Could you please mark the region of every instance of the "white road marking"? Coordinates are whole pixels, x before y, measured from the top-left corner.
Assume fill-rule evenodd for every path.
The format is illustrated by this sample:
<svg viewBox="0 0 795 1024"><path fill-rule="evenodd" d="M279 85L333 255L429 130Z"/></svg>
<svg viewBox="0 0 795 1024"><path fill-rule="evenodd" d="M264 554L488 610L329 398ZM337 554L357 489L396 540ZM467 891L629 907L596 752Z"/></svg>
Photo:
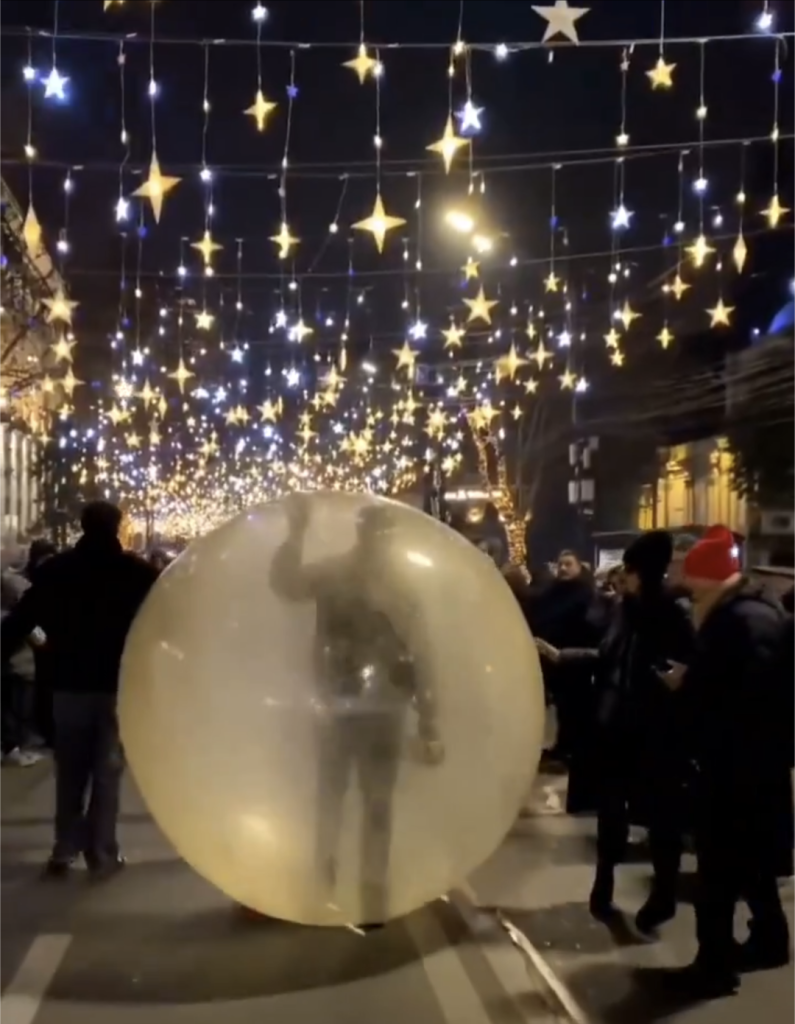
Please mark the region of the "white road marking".
<svg viewBox="0 0 795 1024"><path fill-rule="evenodd" d="M32 943L18 970L0 998L0 1019L3 1024L32 1024L45 998L46 993L67 952L72 940L70 935L53 935L38 935Z"/></svg>
<svg viewBox="0 0 795 1024"><path fill-rule="evenodd" d="M490 1019L482 1002L464 967L457 950L451 947L440 925L428 914L420 925L410 920L407 926L413 942L423 954L422 965L446 1024L490 1024ZM430 943L435 952L428 954L423 953Z"/></svg>
<svg viewBox="0 0 795 1024"><path fill-rule="evenodd" d="M566 1014L571 1024L590 1024L589 1019L566 984L553 970L544 957L522 931L498 909L495 913L496 920L505 931L515 946L532 965L560 1007ZM465 882L457 889L475 909L480 909L477 894L469 883ZM498 977L503 973L498 971Z"/></svg>

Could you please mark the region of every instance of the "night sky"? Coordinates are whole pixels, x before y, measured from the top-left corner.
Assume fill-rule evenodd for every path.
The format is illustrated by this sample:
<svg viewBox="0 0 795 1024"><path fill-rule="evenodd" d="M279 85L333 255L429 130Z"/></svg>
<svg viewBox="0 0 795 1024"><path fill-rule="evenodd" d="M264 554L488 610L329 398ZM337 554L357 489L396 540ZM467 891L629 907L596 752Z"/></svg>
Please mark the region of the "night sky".
<svg viewBox="0 0 795 1024"><path fill-rule="evenodd" d="M596 0L578 27L582 41L651 39L653 45L516 50L500 61L495 46L540 41L545 26L528 2L495 0L366 2L364 38L386 65L381 85L382 191L387 210L409 222L392 233L380 258L370 237L348 229L372 210L376 187L374 147L377 90L372 80L363 85L340 63L353 57L360 38L359 5L351 0L273 2L262 31L262 89L278 106L262 135L243 111L252 103L257 84L256 28L250 3L207 4L168 0L156 5L154 47L149 47L150 5L134 0L103 14L101 0L32 4L5 0L2 37L3 172L25 207L29 190L23 154L30 98L36 150L32 195L50 247L66 226L70 245L63 272L80 307L76 323L81 367L98 383L113 359L108 341L119 321L122 249L126 268L120 315L129 335L151 336L160 308L184 300L219 313L216 338L249 342L256 368L297 355L282 333L269 331L276 310L283 307L316 327L311 352L335 353L342 320L350 314L351 353L389 360L417 316L434 325L421 361L440 366L445 358L438 331L461 306L466 245L443 225L443 213L468 195L468 159L459 155L449 176L426 146L440 137L448 113L449 49L457 36L484 47L468 59L473 101L483 109L483 127L473 143L476 196L497 246L482 266L486 291L501 301L496 326L525 325L528 306L542 304L552 233L572 308L551 310L558 327L570 326L577 341L570 356L604 396L627 386L606 362L603 340L613 309L626 299L646 317L639 345L650 345L667 316L677 336L703 333L719 290L738 306L736 331L704 343L711 356L769 320L786 299L793 272L791 229L786 224L770 236L761 213L774 191L772 149L776 39L754 29L761 0L665 3L665 35L669 38L751 34L745 41L710 41L704 49L705 139L735 141L704 148L706 232L722 237L723 276L705 270L684 304L662 306L661 282L674 271L680 183L677 168L683 150L682 207L686 243L698 234L698 122L701 46L667 44L664 56L676 65L673 89L653 91L645 73L657 60L661 5L657 0ZM167 198L159 227L135 200L127 223L116 224L114 203L137 188L151 155L150 59L159 90L154 113L162 172L184 179ZM779 44L779 192L783 206L792 206L792 39ZM285 146L291 66L295 76L286 194L288 224L300 241L293 260L279 262L272 241L280 223L279 170ZM621 123L621 60L627 55L625 205L634 215L617 242L609 221L616 204L616 139ZM202 276L200 255L189 248L203 231L209 187L200 180L203 149L212 172L213 236L222 245L211 281ZM749 260L741 282L728 268L744 166ZM59 71L69 77L65 101L45 100L40 82L24 83L26 61L46 76L54 54ZM660 352L651 364L629 358L625 383L657 372ZM119 55L123 33L124 118L131 140L128 156L120 140L122 113ZM611 248L632 274L610 291ZM773 4L776 30L791 32L791 4ZM452 84L455 110L467 99L463 61ZM494 353L485 334L468 342L467 358ZM177 342L172 331L157 343L164 362L174 362ZM135 323L133 291L138 275L145 292ZM242 39L247 45L201 45L202 40ZM74 187L66 202L62 183L70 168ZM210 110L204 134L205 67ZM50 40L56 9L59 40ZM551 219L552 178L557 206ZM178 278L181 258L190 272Z"/></svg>

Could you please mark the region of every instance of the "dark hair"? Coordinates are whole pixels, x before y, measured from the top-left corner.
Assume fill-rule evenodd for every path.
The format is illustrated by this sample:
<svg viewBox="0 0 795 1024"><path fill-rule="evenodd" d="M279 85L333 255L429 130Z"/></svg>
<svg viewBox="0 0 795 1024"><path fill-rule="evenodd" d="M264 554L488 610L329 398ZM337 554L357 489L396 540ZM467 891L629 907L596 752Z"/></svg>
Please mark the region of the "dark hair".
<svg viewBox="0 0 795 1024"><path fill-rule="evenodd" d="M92 536L100 535L117 537L122 522L123 514L117 505L105 500L96 500L85 505L82 511L80 522L83 533Z"/></svg>
<svg viewBox="0 0 795 1024"><path fill-rule="evenodd" d="M564 549L559 552L557 559L558 563L563 557L570 557L574 559L578 564L582 564L582 561L575 551L570 549Z"/></svg>

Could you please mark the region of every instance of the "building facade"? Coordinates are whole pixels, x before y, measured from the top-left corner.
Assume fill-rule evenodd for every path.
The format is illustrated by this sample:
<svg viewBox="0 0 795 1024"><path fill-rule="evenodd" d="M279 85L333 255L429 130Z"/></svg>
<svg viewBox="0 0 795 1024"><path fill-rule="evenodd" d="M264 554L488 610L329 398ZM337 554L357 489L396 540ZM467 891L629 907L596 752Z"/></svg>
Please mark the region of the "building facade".
<svg viewBox="0 0 795 1024"><path fill-rule="evenodd" d="M24 538L42 517L42 507L41 475L39 468L39 444L29 433L15 428L6 423L0 423L0 479L2 483L0 527L3 539L15 541Z"/></svg>

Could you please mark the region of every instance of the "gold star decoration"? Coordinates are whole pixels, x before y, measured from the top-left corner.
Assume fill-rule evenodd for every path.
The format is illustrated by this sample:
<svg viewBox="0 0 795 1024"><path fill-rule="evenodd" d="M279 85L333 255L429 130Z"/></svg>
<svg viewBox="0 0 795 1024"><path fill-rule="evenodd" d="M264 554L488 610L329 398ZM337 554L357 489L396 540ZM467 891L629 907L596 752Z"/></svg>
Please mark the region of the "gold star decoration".
<svg viewBox="0 0 795 1024"><path fill-rule="evenodd" d="M222 246L214 241L211 236L209 229L206 229L200 241L192 243L191 247L198 251L202 256L206 267L211 264L213 254L222 249Z"/></svg>
<svg viewBox="0 0 795 1024"><path fill-rule="evenodd" d="M662 330L656 337L656 339L664 350L666 350L674 339L674 335L670 331L666 323Z"/></svg>
<svg viewBox="0 0 795 1024"><path fill-rule="evenodd" d="M46 322L50 324L58 322L62 322L71 325L73 310L77 307L78 303L67 298L63 288L59 288L53 298L46 298L42 300L43 305L47 308Z"/></svg>
<svg viewBox="0 0 795 1024"><path fill-rule="evenodd" d="M332 364L331 368L327 374L322 378L322 382L326 389L332 390L343 387L347 379L339 374L336 365Z"/></svg>
<svg viewBox="0 0 795 1024"><path fill-rule="evenodd" d="M560 280L554 272L554 270L550 270L550 272L544 281L544 288L547 293L554 293L559 292Z"/></svg>
<svg viewBox="0 0 795 1024"><path fill-rule="evenodd" d="M126 440L129 447L135 449L140 448L141 444L141 437L135 432L126 435Z"/></svg>
<svg viewBox="0 0 795 1024"><path fill-rule="evenodd" d="M275 243L279 246L279 251L278 255L280 259L286 259L288 256L292 247L298 244L299 239L292 235L286 222L282 222L279 233L275 236L271 236L269 240Z"/></svg>
<svg viewBox="0 0 795 1024"><path fill-rule="evenodd" d="M710 317L710 327L723 326L730 326L730 317L734 310L734 307L728 307L724 305L722 298L719 299L715 307L707 310Z"/></svg>
<svg viewBox="0 0 795 1024"><path fill-rule="evenodd" d="M441 438L447 423L447 415L443 410L437 408L429 412L425 427L426 433L432 438Z"/></svg>
<svg viewBox="0 0 795 1024"><path fill-rule="evenodd" d="M418 352L412 349L406 340L403 345L399 350L392 350L397 359L397 364L396 369L406 368L409 374L413 372L415 365Z"/></svg>
<svg viewBox="0 0 795 1024"><path fill-rule="evenodd" d="M539 341L538 348L530 355L530 359L536 363L539 370L543 370L546 362L554 358L553 353L546 349L542 341Z"/></svg>
<svg viewBox="0 0 795 1024"><path fill-rule="evenodd" d="M525 394L536 394L538 389L538 379L530 378L524 382Z"/></svg>
<svg viewBox="0 0 795 1024"><path fill-rule="evenodd" d="M444 350L462 347L462 343L464 336L464 331L453 322L451 322L450 328L441 332L445 340L444 345Z"/></svg>
<svg viewBox="0 0 795 1024"><path fill-rule="evenodd" d="M467 261L462 270L465 276L465 280L477 279L479 275L479 266L481 265L470 257L468 257Z"/></svg>
<svg viewBox="0 0 795 1024"><path fill-rule="evenodd" d="M194 315L196 318L196 327L200 330L209 330L214 322L214 315L210 313L205 309Z"/></svg>
<svg viewBox="0 0 795 1024"><path fill-rule="evenodd" d="M610 352L610 361L612 365L619 368L623 366L625 357L623 353L617 347Z"/></svg>
<svg viewBox="0 0 795 1024"><path fill-rule="evenodd" d="M379 253L383 252L385 238L388 231L405 224L405 219L391 216L386 213L381 196L379 191L376 198L373 210L369 217L352 225L355 230L365 231L373 235Z"/></svg>
<svg viewBox="0 0 795 1024"><path fill-rule="evenodd" d="M510 381L514 380L517 371L528 364L528 360L519 355L515 345L512 343L511 347L506 355L500 357L495 360L495 379L498 384L506 378Z"/></svg>
<svg viewBox="0 0 795 1024"><path fill-rule="evenodd" d="M65 376L59 381L66 394L71 400L76 388L84 383L83 381L76 378L70 366Z"/></svg>
<svg viewBox="0 0 795 1024"><path fill-rule="evenodd" d="M369 75L375 75L379 66L379 62L374 58L370 56L365 45L362 43L359 47L355 58L343 63L343 66L354 71L359 79L360 84L364 84Z"/></svg>
<svg viewBox="0 0 795 1024"><path fill-rule="evenodd" d="M736 240L732 252L732 259L738 273L742 273L745 265L748 253L748 249L743 235L741 231Z"/></svg>
<svg viewBox="0 0 795 1024"><path fill-rule="evenodd" d="M633 310L626 300L618 315L618 317L627 331L633 322L642 315Z"/></svg>
<svg viewBox="0 0 795 1024"><path fill-rule="evenodd" d="M653 68L647 71L646 74L650 81L653 90L660 89L670 89L673 85L672 73L676 67L675 63L667 64L661 53L656 63Z"/></svg>
<svg viewBox="0 0 795 1024"><path fill-rule="evenodd" d="M32 202L28 207L23 225L22 236L24 242L31 255L38 255L42 245L42 228L32 204Z"/></svg>
<svg viewBox="0 0 795 1024"><path fill-rule="evenodd" d="M533 11L548 23L541 42L545 43L556 36L561 35L565 37L575 44L579 43L576 22L582 17L589 12L590 8L582 7L570 7L567 0L555 0L554 5L538 6L532 6Z"/></svg>
<svg viewBox="0 0 795 1024"><path fill-rule="evenodd" d="M260 414L261 422L265 422L276 423L282 411L282 404L280 399L275 403L270 400L266 400L257 408Z"/></svg>
<svg viewBox="0 0 795 1024"><path fill-rule="evenodd" d="M130 419L130 410L121 409L118 405L114 404L107 414L110 421L116 426Z"/></svg>
<svg viewBox="0 0 795 1024"><path fill-rule="evenodd" d="M766 217L769 227L776 228L783 216L790 212L788 208L781 207L779 197L776 193L771 199L768 207L761 213Z"/></svg>
<svg viewBox="0 0 795 1024"><path fill-rule="evenodd" d="M138 396L141 400L144 406L144 409L148 409L157 396L157 392L152 389L148 378L145 382L144 386L138 394Z"/></svg>
<svg viewBox="0 0 795 1024"><path fill-rule="evenodd" d="M425 148L429 151L437 153L442 156L446 172L449 174L453 160L458 151L469 143L468 139L456 135L452 117L448 117L443 137Z"/></svg>
<svg viewBox="0 0 795 1024"><path fill-rule="evenodd" d="M610 330L607 334L603 336L606 344L609 349L617 349L620 341L620 336L613 326L611 326Z"/></svg>
<svg viewBox="0 0 795 1024"><path fill-rule="evenodd" d="M162 211L164 197L182 180L178 177L162 175L161 170L156 152L153 149L147 180L132 193L133 197L147 198L150 202L155 222L159 223Z"/></svg>
<svg viewBox="0 0 795 1024"><path fill-rule="evenodd" d="M493 407L488 400L481 405L475 408L470 414L468 418L473 429L477 431L490 429L492 420L499 415L499 411Z"/></svg>
<svg viewBox="0 0 795 1024"><path fill-rule="evenodd" d="M175 380L181 394L185 394L185 388L186 384L195 374L187 368L181 356L176 370L169 374L169 378Z"/></svg>
<svg viewBox="0 0 795 1024"><path fill-rule="evenodd" d="M291 339L293 339L299 343L303 342L305 338L313 333L313 329L306 325L302 318L291 328L290 333Z"/></svg>
<svg viewBox="0 0 795 1024"><path fill-rule="evenodd" d="M683 280L678 272L670 286L670 290L677 301L681 301L683 294L692 286Z"/></svg>
<svg viewBox="0 0 795 1024"><path fill-rule="evenodd" d="M715 252L715 249L709 245L705 236L701 233L692 245L687 247L686 251L690 257L694 265L698 268L703 266L707 256Z"/></svg>
<svg viewBox="0 0 795 1024"><path fill-rule="evenodd" d="M73 360L72 351L77 342L68 340L65 336L61 336L55 343L49 347L56 361L57 362L66 361L71 363Z"/></svg>
<svg viewBox="0 0 795 1024"><path fill-rule="evenodd" d="M467 323L471 323L480 320L491 326L491 309L498 304L496 300L488 300L485 295L483 287L481 286L477 295L474 299L463 298L463 302L468 306L470 311L467 319Z"/></svg>
<svg viewBox="0 0 795 1024"><path fill-rule="evenodd" d="M562 390L573 390L576 384L577 378L568 368L558 379Z"/></svg>
<svg viewBox="0 0 795 1024"><path fill-rule="evenodd" d="M255 98L254 103L244 111L245 114L254 118L258 132L262 132L265 128L269 114L276 108L277 104L266 99L261 89L258 89Z"/></svg>

